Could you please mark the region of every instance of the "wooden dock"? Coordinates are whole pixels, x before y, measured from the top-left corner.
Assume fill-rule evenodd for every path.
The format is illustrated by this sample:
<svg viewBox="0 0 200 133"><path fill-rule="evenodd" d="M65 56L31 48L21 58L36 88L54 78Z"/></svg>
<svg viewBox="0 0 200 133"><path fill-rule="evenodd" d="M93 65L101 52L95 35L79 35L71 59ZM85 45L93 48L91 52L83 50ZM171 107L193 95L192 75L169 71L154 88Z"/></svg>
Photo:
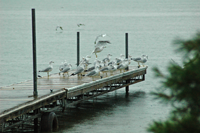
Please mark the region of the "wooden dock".
<svg viewBox="0 0 200 133"><path fill-rule="evenodd" d="M15 128L24 128L19 126L23 124L28 121L33 121L35 129L42 126L42 122L38 122L40 118L44 123L41 117L46 113L51 112L60 108L64 111L68 107L97 96L134 84L145 80L146 71L148 67L137 68L137 66L129 66L129 70L122 73L118 70L112 74L108 73L108 76L103 76L103 78L99 77L95 77L94 81L91 77L79 77L75 76L65 77L57 74L53 74L49 77L38 78L37 81L38 97L33 97L33 81L27 81L0 88L0 95L1 93L0 102L1 107L0 110L0 124L2 132ZM53 119L52 127L47 128L54 128L46 131L50 131L57 127ZM43 127L44 131L47 130Z"/></svg>

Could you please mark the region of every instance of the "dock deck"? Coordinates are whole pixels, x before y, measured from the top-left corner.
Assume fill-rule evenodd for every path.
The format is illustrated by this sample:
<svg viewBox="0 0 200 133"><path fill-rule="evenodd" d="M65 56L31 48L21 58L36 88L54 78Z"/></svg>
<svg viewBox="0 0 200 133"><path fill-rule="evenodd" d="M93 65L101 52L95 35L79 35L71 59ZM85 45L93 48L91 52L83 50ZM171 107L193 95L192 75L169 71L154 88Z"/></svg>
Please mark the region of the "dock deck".
<svg viewBox="0 0 200 133"><path fill-rule="evenodd" d="M76 76L64 77L58 74L53 74L49 77L42 77L37 79L38 98L33 97L33 80L23 82L0 88L0 95L1 93L0 102L1 107L0 110L0 124L4 123L10 120L18 117L27 113L29 113L34 110L46 107L46 106L61 100L61 105L54 106L54 108L61 107L66 108L69 104L73 105L84 100L90 99L95 96L101 95L111 91L116 90L120 88L125 87L138 82L144 81L146 72L147 66L139 68L135 66L129 66L129 70L122 73L118 70L112 74L108 72L108 76L100 75L104 78L99 77L95 77L94 80L90 77L80 77ZM8 129L5 125L2 130ZM37 116L30 118L32 119L37 117ZM50 91L52 88L53 92Z"/></svg>

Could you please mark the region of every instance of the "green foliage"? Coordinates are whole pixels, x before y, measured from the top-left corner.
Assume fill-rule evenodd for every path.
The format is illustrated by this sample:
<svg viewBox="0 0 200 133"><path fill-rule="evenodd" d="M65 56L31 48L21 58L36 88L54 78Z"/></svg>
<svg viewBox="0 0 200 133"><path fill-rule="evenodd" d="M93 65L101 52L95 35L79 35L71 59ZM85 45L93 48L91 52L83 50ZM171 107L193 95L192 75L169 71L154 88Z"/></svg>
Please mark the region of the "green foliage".
<svg viewBox="0 0 200 133"><path fill-rule="evenodd" d="M156 76L163 79L162 83L165 88L165 91L161 88L156 92L151 92L156 98L171 104L174 107L170 114L170 118L165 121L155 121L149 126L148 131L159 133L200 133L200 33L197 33L195 37L190 40L186 40L178 39L174 41L174 44L178 46L177 52L180 52L184 54L183 61L184 66L182 67L177 64L171 63L168 68L168 75L163 75L157 67L153 69Z"/></svg>

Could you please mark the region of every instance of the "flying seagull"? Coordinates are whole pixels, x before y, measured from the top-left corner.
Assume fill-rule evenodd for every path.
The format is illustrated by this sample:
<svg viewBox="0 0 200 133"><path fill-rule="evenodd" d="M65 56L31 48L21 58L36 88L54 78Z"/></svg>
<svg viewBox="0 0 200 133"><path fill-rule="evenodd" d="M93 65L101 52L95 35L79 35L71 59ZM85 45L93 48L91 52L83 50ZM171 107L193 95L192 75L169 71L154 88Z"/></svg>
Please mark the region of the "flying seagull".
<svg viewBox="0 0 200 133"><path fill-rule="evenodd" d="M82 26L85 26L85 24L80 23L76 25L79 27Z"/></svg>
<svg viewBox="0 0 200 133"><path fill-rule="evenodd" d="M94 44L97 44L97 41L99 37L104 37L108 35L106 34L100 34L102 35L98 35L95 40Z"/></svg>
<svg viewBox="0 0 200 133"><path fill-rule="evenodd" d="M60 26L57 26L56 29L56 31L59 29L63 30L64 29Z"/></svg>
<svg viewBox="0 0 200 133"><path fill-rule="evenodd" d="M101 52L105 47L106 49L106 46L100 46L102 47L97 47L93 50L91 54L95 53L97 59L97 53Z"/></svg>
<svg viewBox="0 0 200 133"><path fill-rule="evenodd" d="M104 41L98 41L96 45L94 46L97 47L106 46L107 44L111 44L111 42L106 40Z"/></svg>

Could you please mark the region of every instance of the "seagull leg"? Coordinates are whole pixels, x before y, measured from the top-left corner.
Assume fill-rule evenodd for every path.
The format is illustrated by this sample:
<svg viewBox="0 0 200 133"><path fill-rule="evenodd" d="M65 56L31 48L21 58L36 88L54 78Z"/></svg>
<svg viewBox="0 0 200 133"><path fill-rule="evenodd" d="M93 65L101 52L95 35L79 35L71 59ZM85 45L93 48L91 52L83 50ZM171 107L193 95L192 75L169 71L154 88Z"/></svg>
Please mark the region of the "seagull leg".
<svg viewBox="0 0 200 133"><path fill-rule="evenodd" d="M97 59L97 54L95 52L96 57Z"/></svg>

